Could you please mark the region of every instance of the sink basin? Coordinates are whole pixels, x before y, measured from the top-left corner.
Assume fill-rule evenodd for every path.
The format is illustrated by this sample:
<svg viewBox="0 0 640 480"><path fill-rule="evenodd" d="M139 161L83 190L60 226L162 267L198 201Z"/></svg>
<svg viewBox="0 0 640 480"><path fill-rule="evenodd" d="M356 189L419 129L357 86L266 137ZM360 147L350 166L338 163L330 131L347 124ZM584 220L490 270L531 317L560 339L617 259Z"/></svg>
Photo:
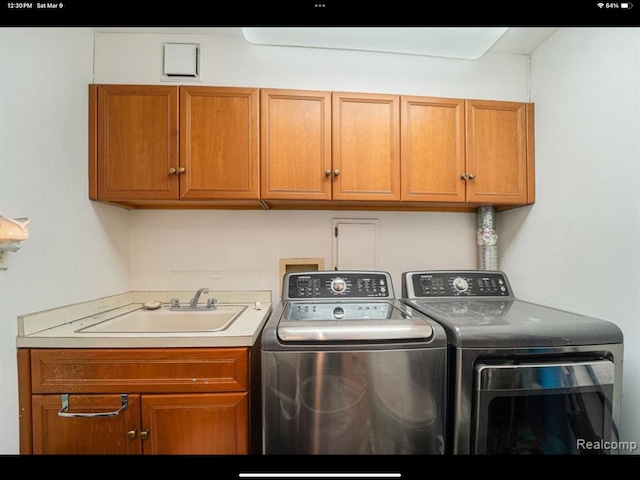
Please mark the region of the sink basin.
<svg viewBox="0 0 640 480"><path fill-rule="evenodd" d="M77 333L142 333L173 332L213 332L226 329L246 308L246 306L236 305L218 305L215 310L195 310L191 311L185 310L173 311L168 308L163 308L156 310L141 309L79 329Z"/></svg>

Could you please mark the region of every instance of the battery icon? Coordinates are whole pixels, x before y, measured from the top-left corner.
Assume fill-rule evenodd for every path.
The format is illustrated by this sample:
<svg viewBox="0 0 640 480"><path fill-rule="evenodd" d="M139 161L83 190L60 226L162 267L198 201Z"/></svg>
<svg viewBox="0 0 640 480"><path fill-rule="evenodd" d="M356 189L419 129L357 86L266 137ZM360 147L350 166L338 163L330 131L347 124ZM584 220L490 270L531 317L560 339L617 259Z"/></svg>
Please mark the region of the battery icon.
<svg viewBox="0 0 640 480"><path fill-rule="evenodd" d="M625 3L621 3L620 5L622 9L629 9L633 8L633 4L631 2L627 2Z"/></svg>

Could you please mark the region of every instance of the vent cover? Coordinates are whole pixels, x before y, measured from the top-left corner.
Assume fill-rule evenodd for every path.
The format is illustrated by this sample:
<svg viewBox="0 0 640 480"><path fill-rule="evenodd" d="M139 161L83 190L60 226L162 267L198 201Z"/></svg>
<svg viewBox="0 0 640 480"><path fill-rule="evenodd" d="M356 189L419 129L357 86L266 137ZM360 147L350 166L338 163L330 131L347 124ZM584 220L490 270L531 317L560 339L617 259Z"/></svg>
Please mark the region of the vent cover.
<svg viewBox="0 0 640 480"><path fill-rule="evenodd" d="M162 81L201 81L201 44L179 43L163 43L163 62Z"/></svg>

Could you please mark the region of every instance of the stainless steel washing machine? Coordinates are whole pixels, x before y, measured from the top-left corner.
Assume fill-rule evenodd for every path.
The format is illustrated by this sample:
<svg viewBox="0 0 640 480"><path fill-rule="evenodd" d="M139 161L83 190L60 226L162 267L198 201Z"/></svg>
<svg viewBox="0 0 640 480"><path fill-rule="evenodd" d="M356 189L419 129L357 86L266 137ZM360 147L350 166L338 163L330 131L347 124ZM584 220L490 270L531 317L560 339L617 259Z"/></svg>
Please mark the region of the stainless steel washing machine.
<svg viewBox="0 0 640 480"><path fill-rule="evenodd" d="M386 272L358 271L322 271L285 274L282 301L275 306L262 334L262 358L263 454L443 454L445 441L446 359L446 334L438 323L411 309L396 299L390 275Z"/></svg>
<svg viewBox="0 0 640 480"><path fill-rule="evenodd" d="M620 415L623 345L623 332L612 322L518 300L514 295L506 275L496 271L415 271L402 274L402 299L408 306L438 321L447 331L449 355L447 454L617 454Z"/></svg>

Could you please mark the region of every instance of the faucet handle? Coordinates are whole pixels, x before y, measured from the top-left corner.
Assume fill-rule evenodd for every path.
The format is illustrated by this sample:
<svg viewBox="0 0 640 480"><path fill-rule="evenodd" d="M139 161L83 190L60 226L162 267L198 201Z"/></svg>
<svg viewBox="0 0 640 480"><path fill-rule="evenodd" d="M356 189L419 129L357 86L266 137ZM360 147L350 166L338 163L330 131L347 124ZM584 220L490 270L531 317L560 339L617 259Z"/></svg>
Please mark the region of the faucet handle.
<svg viewBox="0 0 640 480"><path fill-rule="evenodd" d="M215 298L209 298L207 301L207 308L215 309L216 307L216 305L215 305L217 301Z"/></svg>
<svg viewBox="0 0 640 480"><path fill-rule="evenodd" d="M173 298L170 300L171 308L179 308L180 306L179 299L177 298Z"/></svg>

